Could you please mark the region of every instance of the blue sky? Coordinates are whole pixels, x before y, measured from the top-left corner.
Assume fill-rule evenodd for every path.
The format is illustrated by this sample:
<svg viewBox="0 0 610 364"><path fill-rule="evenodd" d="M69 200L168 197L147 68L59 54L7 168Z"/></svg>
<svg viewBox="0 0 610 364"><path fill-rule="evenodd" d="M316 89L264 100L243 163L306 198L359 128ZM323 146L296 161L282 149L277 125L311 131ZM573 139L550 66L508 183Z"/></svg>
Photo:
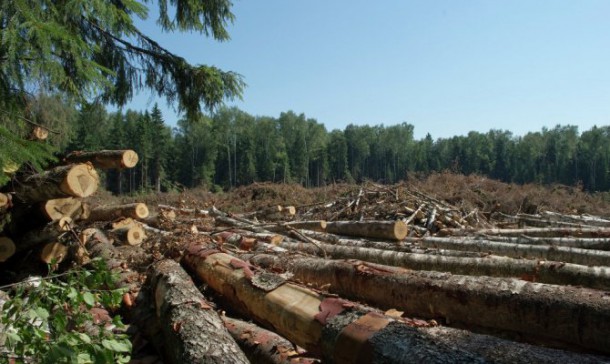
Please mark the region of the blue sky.
<svg viewBox="0 0 610 364"><path fill-rule="evenodd" d="M493 129L509 130L518 135L557 125L577 125L581 131L610 122L610 1L476 0L414 1L312 0L306 1L272 0L253 1L235 0L233 10L237 19L229 29L232 40L219 43L195 33L160 33L152 19L142 24L143 30L166 47L196 64L210 64L242 74L248 86L241 101L227 103L254 115L277 117L283 111L292 110L324 123L328 130L345 128L348 124L390 125L406 122L414 125L416 139L429 133L435 138L466 134L472 130L484 132ZM156 100L144 93L136 97L128 107L141 110L150 109ZM169 124L179 118L163 100L157 100Z"/></svg>

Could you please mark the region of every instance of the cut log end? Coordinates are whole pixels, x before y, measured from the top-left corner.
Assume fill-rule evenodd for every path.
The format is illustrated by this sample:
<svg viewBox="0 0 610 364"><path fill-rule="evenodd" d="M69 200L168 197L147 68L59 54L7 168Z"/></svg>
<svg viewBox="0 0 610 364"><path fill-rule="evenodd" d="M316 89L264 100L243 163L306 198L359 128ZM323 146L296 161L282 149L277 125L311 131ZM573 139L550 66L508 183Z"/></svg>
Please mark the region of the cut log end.
<svg viewBox="0 0 610 364"><path fill-rule="evenodd" d="M134 210L134 215L133 217L137 219L144 219L149 216L149 210L146 204L142 203L137 203Z"/></svg>
<svg viewBox="0 0 610 364"><path fill-rule="evenodd" d="M32 130L29 137L30 140L34 140L43 141L47 139L49 134L48 130L44 128L39 126L35 126Z"/></svg>
<svg viewBox="0 0 610 364"><path fill-rule="evenodd" d="M14 243L10 238L4 237L0 237L0 262L4 262L8 259L15 253L16 249L16 247Z"/></svg>
<svg viewBox="0 0 610 364"><path fill-rule="evenodd" d="M93 194L97 190L99 182L99 176L91 164L80 164L72 167L63 181L60 188L69 195L77 197L87 197Z"/></svg>
<svg viewBox="0 0 610 364"><path fill-rule="evenodd" d="M64 260L68 253L68 249L65 245L58 242L53 242L45 245L42 250L41 255L41 260L48 264L56 263L54 264L60 263Z"/></svg>
<svg viewBox="0 0 610 364"><path fill-rule="evenodd" d="M8 195L1 193L0 194L0 210L4 208L8 207L9 203L9 199Z"/></svg>
<svg viewBox="0 0 610 364"><path fill-rule="evenodd" d="M402 221L396 221L396 222L394 226L394 234L397 240L402 240L407 236L408 232L408 226Z"/></svg>
<svg viewBox="0 0 610 364"><path fill-rule="evenodd" d="M139 245L143 242L146 237L144 229L138 225L134 225L129 227L117 229L115 232L118 234L125 245L130 245L132 246Z"/></svg>
<svg viewBox="0 0 610 364"><path fill-rule="evenodd" d="M136 166L139 160L138 154L135 151L131 150L125 150L122 156L121 162L121 166L124 168L132 168Z"/></svg>

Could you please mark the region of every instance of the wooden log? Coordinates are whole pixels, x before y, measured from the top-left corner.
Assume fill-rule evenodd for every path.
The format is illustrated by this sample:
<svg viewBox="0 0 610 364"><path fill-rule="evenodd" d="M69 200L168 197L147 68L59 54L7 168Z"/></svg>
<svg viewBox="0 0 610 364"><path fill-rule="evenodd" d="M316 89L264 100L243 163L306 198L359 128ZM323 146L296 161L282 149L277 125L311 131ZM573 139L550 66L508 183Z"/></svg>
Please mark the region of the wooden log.
<svg viewBox="0 0 610 364"><path fill-rule="evenodd" d="M516 258L537 258L555 261L594 266L610 266L610 252L601 250L591 250L576 248L555 246L531 245L496 242L485 240L475 240L471 238L450 238L425 237L417 239L410 239L409 241L414 242L423 247L465 251L486 252L493 254Z"/></svg>
<svg viewBox="0 0 610 364"><path fill-rule="evenodd" d="M49 130L40 126L34 126L31 131L30 135L28 137L29 140L42 141L46 140L47 139L49 134Z"/></svg>
<svg viewBox="0 0 610 364"><path fill-rule="evenodd" d="M538 245L547 245L563 247L571 247L585 249L592 249L608 251L610 250L610 238L588 238L566 237L531 237L525 236L515 237L489 236L485 238L491 241L511 243L515 244Z"/></svg>
<svg viewBox="0 0 610 364"><path fill-rule="evenodd" d="M150 287L154 297L157 318L160 323L165 341L162 350L167 361L175 364L190 363L249 363L249 361L225 328L222 321L209 303L199 291L189 276L178 263L172 260L163 260L153 264L150 271Z"/></svg>
<svg viewBox="0 0 610 364"><path fill-rule="evenodd" d="M449 325L474 329L481 328L505 330L517 333L519 338L548 345L567 345L572 348L589 349L610 354L610 338L607 334L606 322L610 322L610 307L607 303L607 292L577 287L533 283L511 278L477 277L425 271L413 271L359 261L341 261L312 258L259 255L251 258L249 262L268 268L279 269L291 272L296 280L319 287L327 287L332 292L347 298L365 302L381 309L396 309L411 315L445 322Z"/></svg>
<svg viewBox="0 0 610 364"><path fill-rule="evenodd" d="M67 155L64 160L65 163L91 163L94 167L102 169L117 169L132 168L138 163L138 154L132 150L104 150L100 151L94 151L90 152L80 151L73 152Z"/></svg>
<svg viewBox="0 0 610 364"><path fill-rule="evenodd" d="M70 231L71 225L71 218L65 217L58 221L49 223L41 227L38 227L29 231L15 238L17 252L22 251L36 247L36 246L60 240L60 236Z"/></svg>
<svg viewBox="0 0 610 364"><path fill-rule="evenodd" d="M327 222L323 220L319 220L315 221L298 221L288 222L276 224L267 224L260 226L263 228L270 231L275 232L285 232L289 229L300 229L323 232L326 231Z"/></svg>
<svg viewBox="0 0 610 364"><path fill-rule="evenodd" d="M61 263L66 257L68 253L68 248L64 244L57 242L52 242L44 245L41 251L40 256L41 260L48 264L56 263L55 264Z"/></svg>
<svg viewBox="0 0 610 364"><path fill-rule="evenodd" d="M225 316L221 316L226 328L244 352L249 360L254 363L283 364L309 364L320 363L318 359L303 357L303 353L297 351L295 347L291 342L271 331L262 328L252 323Z"/></svg>
<svg viewBox="0 0 610 364"><path fill-rule="evenodd" d="M424 270L446 272L465 275L476 275L502 277L514 277L536 282L552 284L567 284L605 290L610 289L610 267L591 267L567 263L518 259L490 255L483 258L446 256L389 251L377 249L321 244L317 246L311 244L295 243L284 241L279 246L289 250L305 252L318 255L326 254L336 259L357 259L375 263L400 267L417 270Z"/></svg>
<svg viewBox="0 0 610 364"><path fill-rule="evenodd" d="M116 219L129 217L135 219L145 219L149 214L149 210L145 203L133 203L129 204L112 206L100 206L92 209L87 220L88 221L111 221Z"/></svg>
<svg viewBox="0 0 610 364"><path fill-rule="evenodd" d="M401 240L406 237L408 230L407 225L401 221L340 221L336 222L331 222L327 223L327 232L341 235L365 237L370 238L377 238L393 240Z"/></svg>
<svg viewBox="0 0 610 364"><path fill-rule="evenodd" d="M129 226L121 227L112 231L112 235L116 236L124 245L130 245L132 246L139 245L145 240L146 236L145 232L142 226L138 225L133 225Z"/></svg>
<svg viewBox="0 0 610 364"><path fill-rule="evenodd" d="M60 166L44 172L26 177L24 180L14 184L15 197L21 201L27 203L33 203L46 201L52 199L68 197L87 197L93 194L97 190L99 183L99 177L93 166L86 164L74 164L76 165Z"/></svg>
<svg viewBox="0 0 610 364"><path fill-rule="evenodd" d="M79 199L71 197L66 198L56 199L49 200L41 203L40 207L46 218L50 221L57 221L65 216L71 217L73 220L86 219L90 213L90 206Z"/></svg>
<svg viewBox="0 0 610 364"><path fill-rule="evenodd" d="M455 362L482 363L486 362L505 363L526 363L548 361L550 357L557 361L594 362L600 357L589 357L562 351L516 343L470 332L448 328L436 331L432 323L416 319L390 317L341 298L324 296L317 292L288 282L283 283L269 273L255 272L249 264L227 254L211 250L208 245L195 245L190 247L184 257L184 263L214 290L222 295L232 308L265 325L305 349L312 355L320 355L325 362L342 363L391 363L406 362L445 363Z"/></svg>
<svg viewBox="0 0 610 364"><path fill-rule="evenodd" d="M8 237L0 236L0 262L4 262L10 258L16 251L16 246L13 241L9 238Z"/></svg>
<svg viewBox="0 0 610 364"><path fill-rule="evenodd" d="M569 236L585 238L587 237L594 238L610 238L610 228L599 227L597 228L572 228L551 227L547 228L532 228L510 229L500 229L496 228L484 229L444 229L438 233L442 236L446 236L448 235L459 236L468 234L489 235L514 236L527 236L548 237Z"/></svg>
<svg viewBox="0 0 610 364"><path fill-rule="evenodd" d="M9 195L2 193L0 193L0 212L5 211L8 209L10 202Z"/></svg>

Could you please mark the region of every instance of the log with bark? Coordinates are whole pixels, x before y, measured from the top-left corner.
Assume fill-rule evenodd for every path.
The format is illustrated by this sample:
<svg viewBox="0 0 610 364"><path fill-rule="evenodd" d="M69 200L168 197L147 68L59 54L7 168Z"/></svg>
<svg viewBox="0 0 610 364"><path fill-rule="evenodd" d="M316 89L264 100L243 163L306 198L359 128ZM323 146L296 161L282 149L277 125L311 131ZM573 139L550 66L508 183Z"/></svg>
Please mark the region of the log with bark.
<svg viewBox="0 0 610 364"><path fill-rule="evenodd" d="M562 351L532 346L449 328L435 328L432 323L416 319L390 317L343 299L335 297L327 297L310 289L284 281L276 275L257 271L248 263L224 253L211 249L208 244L190 246L184 258L184 263L230 304L232 308L261 323L314 354L320 355L325 361L337 363L406 362L446 363L451 362L483 363L492 361L498 363L522 363L560 361L596 362L600 358L579 355Z"/></svg>
<svg viewBox="0 0 610 364"><path fill-rule="evenodd" d="M313 358L302 357L302 353L291 342L275 333L252 323L247 322L226 316L221 316L225 326L244 352L250 361L254 363L283 364L312 364L321 362Z"/></svg>
<svg viewBox="0 0 610 364"><path fill-rule="evenodd" d="M319 220L315 221L299 221L287 222L275 224L265 224L260 227L270 231L282 233L287 231L290 229L302 229L314 231L322 232L326 231L327 222L323 220Z"/></svg>
<svg viewBox="0 0 610 364"><path fill-rule="evenodd" d="M327 232L342 235L384 239L395 240L401 240L406 237L408 230L407 225L401 221L337 221L333 222L328 222L326 228Z"/></svg>
<svg viewBox="0 0 610 364"><path fill-rule="evenodd" d="M514 277L542 283L579 285L585 287L606 290L610 289L610 267L597 266L591 267L568 263L519 259L489 255L481 258L444 256L390 251L368 248L363 248L325 244L318 245L288 242L284 241L279 246L289 250L305 252L318 255L326 255L338 259L357 259L375 263L400 267L417 270L425 270L445 272L467 275L478 275L502 277Z"/></svg>
<svg viewBox="0 0 610 364"><path fill-rule="evenodd" d="M47 219L51 221L57 221L66 216L70 217L74 220L87 219L90 213L90 205L77 198L67 197L68 198L52 199L41 203L40 208Z"/></svg>
<svg viewBox="0 0 610 364"><path fill-rule="evenodd" d="M40 253L40 259L47 264L58 264L64 261L68 254L69 250L67 246L59 242L52 242L44 245Z"/></svg>
<svg viewBox="0 0 610 364"><path fill-rule="evenodd" d="M162 260L152 265L150 272L150 286L156 310L156 316L159 321L165 341L162 349L168 362L177 364L186 363L250 363L245 355L225 328L221 319L208 302L195 286L189 275L182 268L179 264L171 260Z"/></svg>
<svg viewBox="0 0 610 364"><path fill-rule="evenodd" d="M28 140L37 141L43 141L47 139L49 134L49 130L43 127L39 126L34 126L31 131L29 137L28 135Z"/></svg>
<svg viewBox="0 0 610 364"><path fill-rule="evenodd" d="M250 258L250 263L277 271L289 271L296 280L319 287L326 287L329 291L351 299L362 301L382 309L396 309L406 314L445 322L449 325L477 330L482 328L504 330L518 333L520 338L536 343L593 350L610 354L610 337L606 335L610 314L606 292L583 288L535 283L510 278L476 277L426 271L415 271L358 261L325 260L316 258L270 255L262 254Z"/></svg>
<svg viewBox="0 0 610 364"><path fill-rule="evenodd" d="M60 166L37 174L31 175L13 184L15 194L15 198L25 203L36 203L58 198L71 197L87 197L93 194L97 190L99 183L99 176L91 164L75 164L74 165Z"/></svg>
<svg viewBox="0 0 610 364"><path fill-rule="evenodd" d="M111 234L115 237L121 242L125 245L136 246L134 245L139 245L146 239L146 235L144 230L142 226L134 224L135 225L120 227L112 230Z"/></svg>
<svg viewBox="0 0 610 364"><path fill-rule="evenodd" d="M517 237L491 236L485 236L486 239L492 241L517 244L538 245L548 245L562 247L571 247L585 249L592 249L610 251L610 238L592 238L566 237L537 237L521 236Z"/></svg>
<svg viewBox="0 0 610 364"><path fill-rule="evenodd" d="M80 151L73 152L67 155L64 159L64 163L85 163L90 162L94 167L102 169L119 169L132 168L138 163L138 154L132 150L103 150L101 151L94 151L90 152Z"/></svg>
<svg viewBox="0 0 610 364"><path fill-rule="evenodd" d="M527 228L505 229L494 228L484 229L444 229L439 232L439 236L448 236L446 235L458 236L475 234L480 235L520 236L551 237L564 236L571 236L583 238L610 238L610 228L601 227L589 228L572 228L550 227L548 228Z"/></svg>
<svg viewBox="0 0 610 364"><path fill-rule="evenodd" d="M144 219L149 216L149 210L146 204L142 203L132 203L128 204L120 205L100 206L92 209L86 221L111 221L116 219L129 217L135 219Z"/></svg>

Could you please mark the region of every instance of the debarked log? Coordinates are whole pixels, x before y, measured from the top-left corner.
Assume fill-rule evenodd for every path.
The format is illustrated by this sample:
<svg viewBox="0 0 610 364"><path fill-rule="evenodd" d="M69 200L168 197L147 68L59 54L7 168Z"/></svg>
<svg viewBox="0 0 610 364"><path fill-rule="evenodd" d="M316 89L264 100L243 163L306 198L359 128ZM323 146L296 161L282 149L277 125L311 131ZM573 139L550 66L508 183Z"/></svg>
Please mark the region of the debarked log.
<svg viewBox="0 0 610 364"><path fill-rule="evenodd" d="M493 254L516 258L522 257L527 258L534 258L585 265L596 266L610 266L610 252L601 250L592 250L576 248L556 246L532 245L520 244L497 242L479 239L466 238L428 237L414 239L409 239L408 242L417 243L422 247L465 251L486 252Z"/></svg>
<svg viewBox="0 0 610 364"><path fill-rule="evenodd" d="M21 201L27 203L43 202L52 199L68 197L87 197L93 194L97 190L99 183L99 176L91 164L76 164L74 165L60 166L40 173L28 176L24 180L14 184L15 197Z"/></svg>
<svg viewBox="0 0 610 364"><path fill-rule="evenodd" d="M337 221L333 222L328 222L326 228L327 232L342 235L384 239L397 240L401 240L406 237L408 230L407 225L401 221Z"/></svg>
<svg viewBox="0 0 610 364"><path fill-rule="evenodd" d="M184 264L212 289L222 295L232 308L262 324L307 350L312 355L319 354L326 362L341 363L478 363L492 362L499 363L513 363L550 362L549 358L559 361L594 362L599 359L551 349L532 346L449 328L437 329L431 323L416 319L390 317L341 298L327 297L310 289L283 281L272 273L258 272L246 262L215 250L204 244L191 246L184 257Z"/></svg>
<svg viewBox="0 0 610 364"><path fill-rule="evenodd" d="M273 255L258 255L250 258L250 262L258 266L288 271L294 275L294 279L321 287L328 287L329 291L351 299L362 301L383 309L396 309L410 315L443 321L449 325L473 329L488 328L515 332L528 341L564 345L574 348L591 349L599 352L610 353L610 338L607 334L607 324L610 320L610 310L606 292L583 288L535 283L510 278L478 277L426 271L415 271L358 261L326 260L317 258L285 257Z"/></svg>
<svg viewBox="0 0 610 364"><path fill-rule="evenodd" d="M250 363L246 357L225 327L221 319L197 288L189 276L178 263L172 260L161 260L152 266L150 272L150 287L153 294L157 320L159 321L164 338L163 351L168 362L177 364L186 363Z"/></svg>
<svg viewBox="0 0 610 364"><path fill-rule="evenodd" d="M357 259L375 263L400 267L417 270L426 270L448 272L456 274L504 277L514 277L542 283L579 285L585 287L606 290L610 289L610 267L595 266L591 267L567 263L510 258L491 255L479 258L469 257L457 257L388 251L379 249L361 248L323 244L316 245L299 243L283 242L279 246L289 250L305 252L318 255L326 254L337 259Z"/></svg>
<svg viewBox="0 0 610 364"><path fill-rule="evenodd" d="M132 168L138 163L138 154L132 150L104 150L100 151L80 151L72 152L64 158L65 163L85 163L90 162L94 167L102 169L117 169Z"/></svg>

